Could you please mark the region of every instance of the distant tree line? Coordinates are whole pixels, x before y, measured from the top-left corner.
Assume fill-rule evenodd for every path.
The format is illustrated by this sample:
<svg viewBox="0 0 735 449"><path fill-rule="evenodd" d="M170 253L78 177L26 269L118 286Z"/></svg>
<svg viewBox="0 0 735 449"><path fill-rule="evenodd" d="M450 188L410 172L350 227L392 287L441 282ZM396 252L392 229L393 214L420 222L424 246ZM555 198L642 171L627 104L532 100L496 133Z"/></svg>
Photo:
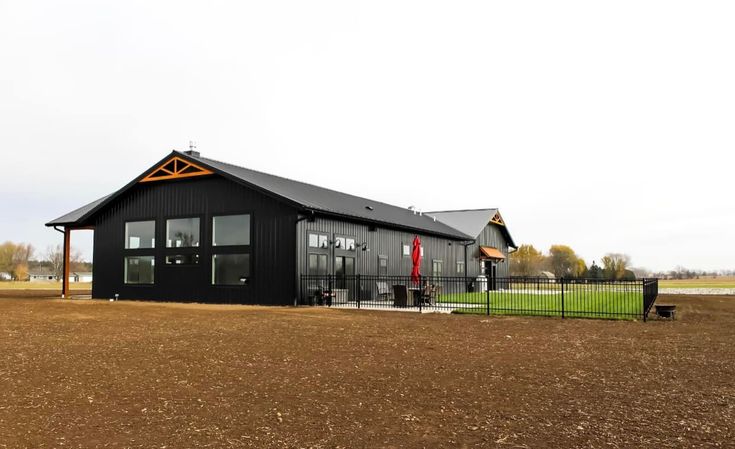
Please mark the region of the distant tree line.
<svg viewBox="0 0 735 449"><path fill-rule="evenodd" d="M16 243L8 241L0 245L0 280L14 280L25 281L29 279L31 272L39 270L44 270L54 275L60 280L63 275L63 245L48 246L45 253L36 258L36 251L32 244L24 243ZM92 271L92 264L84 261L79 251L72 249L70 256L70 272L87 272Z"/></svg>
<svg viewBox="0 0 735 449"><path fill-rule="evenodd" d="M538 276L545 272L551 272L555 277L624 280L630 280L638 278L653 277L664 279L698 279L702 277L716 278L722 276L735 276L735 270L697 270L679 266L672 270L655 272L644 268L631 266L631 259L628 255L619 253L607 253L600 260L600 266L594 262L588 267L583 259L577 255L571 247L564 245L552 245L546 254L536 249L533 245L526 244L521 246L510 255L510 272L512 276Z"/></svg>
<svg viewBox="0 0 735 449"><path fill-rule="evenodd" d="M631 259L628 255L619 253L607 253L600 260L602 266L597 265L593 260L592 265L588 267L587 263L580 257L575 252L572 248L566 245L552 245L546 254L536 249L533 245L526 244L521 246L510 255L510 272L512 276L538 276L550 271L556 278L581 278L600 279L629 280L636 279L636 275L630 268Z"/></svg>

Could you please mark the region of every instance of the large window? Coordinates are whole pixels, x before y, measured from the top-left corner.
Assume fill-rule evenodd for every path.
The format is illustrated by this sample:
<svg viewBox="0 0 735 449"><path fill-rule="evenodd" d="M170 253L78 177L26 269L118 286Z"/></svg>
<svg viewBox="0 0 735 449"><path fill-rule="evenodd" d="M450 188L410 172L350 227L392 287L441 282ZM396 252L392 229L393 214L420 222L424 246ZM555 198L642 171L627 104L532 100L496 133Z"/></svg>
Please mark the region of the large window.
<svg viewBox="0 0 735 449"><path fill-rule="evenodd" d="M169 219L166 223L166 234L167 238L166 247L171 248L199 247L200 243L200 218L181 218L179 219Z"/></svg>
<svg viewBox="0 0 735 449"><path fill-rule="evenodd" d="M217 216L213 217L212 242L212 246L227 246L250 245L250 215L245 214L241 215Z"/></svg>
<svg viewBox="0 0 735 449"><path fill-rule="evenodd" d="M124 278L126 284L154 284L154 276L155 260L154 256L132 256L130 257L125 257L124 264Z"/></svg>
<svg viewBox="0 0 735 449"><path fill-rule="evenodd" d="M308 254L308 275L327 275L327 254Z"/></svg>
<svg viewBox="0 0 735 449"><path fill-rule="evenodd" d="M147 221L125 222L125 249L146 249L155 248L155 221Z"/></svg>
<svg viewBox="0 0 735 449"><path fill-rule="evenodd" d="M250 275L250 254L216 254L212 256L212 284L217 285L242 285L246 283Z"/></svg>
<svg viewBox="0 0 735 449"><path fill-rule="evenodd" d="M443 261L439 260L432 260L432 276L437 277L442 276L443 272Z"/></svg>

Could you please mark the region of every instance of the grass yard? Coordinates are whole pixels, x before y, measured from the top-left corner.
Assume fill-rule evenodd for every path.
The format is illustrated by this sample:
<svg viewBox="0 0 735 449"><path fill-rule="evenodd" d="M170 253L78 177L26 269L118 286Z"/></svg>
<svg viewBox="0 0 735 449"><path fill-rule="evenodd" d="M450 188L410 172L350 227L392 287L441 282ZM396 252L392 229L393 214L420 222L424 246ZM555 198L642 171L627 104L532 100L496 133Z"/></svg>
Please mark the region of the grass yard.
<svg viewBox="0 0 735 449"><path fill-rule="evenodd" d="M659 287L661 288L724 288L735 289L735 277L719 277L715 278L707 277L703 277L699 279L667 280L659 280Z"/></svg>
<svg viewBox="0 0 735 449"><path fill-rule="evenodd" d="M729 297L681 296L661 297L660 301L679 305L677 321L648 321L565 320L521 317L488 317L315 308L259 307L87 300L0 299L0 448L327 448L378 447L386 448L677 447L728 447L735 438L735 304Z"/></svg>
<svg viewBox="0 0 735 449"><path fill-rule="evenodd" d="M615 319L641 319L643 310L642 291L622 291L618 292L604 291L596 292L573 289L564 293L564 306L565 316L576 317ZM538 293L517 291L491 291L489 297L491 314L517 315L561 316L562 304L562 296L561 291L551 291L547 290ZM459 308L453 313L474 314L486 314L488 298L484 291L474 293L461 293L440 295L436 301L445 304L472 304L477 306Z"/></svg>

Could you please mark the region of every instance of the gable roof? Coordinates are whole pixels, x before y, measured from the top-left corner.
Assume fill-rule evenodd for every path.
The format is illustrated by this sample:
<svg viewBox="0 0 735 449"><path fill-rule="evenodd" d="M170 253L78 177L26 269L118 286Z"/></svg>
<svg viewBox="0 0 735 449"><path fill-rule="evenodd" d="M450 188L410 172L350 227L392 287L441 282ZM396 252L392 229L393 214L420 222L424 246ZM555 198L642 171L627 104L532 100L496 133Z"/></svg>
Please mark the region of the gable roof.
<svg viewBox="0 0 735 449"><path fill-rule="evenodd" d="M516 247L516 246L506 226L498 223L492 220L500 213L497 208L489 208L485 209L463 210L440 211L426 212L426 214L434 217L452 227L476 239L486 226L492 222L499 226L507 239L509 246Z"/></svg>
<svg viewBox="0 0 735 449"><path fill-rule="evenodd" d="M408 209L277 176L202 157L196 155L174 151L133 181L118 191L49 222L46 226L63 225L80 225L97 211L143 179L157 170L171 158L188 160L227 178L287 202L302 210L319 212L331 215L359 220L391 227L396 227L413 231L443 236L458 240L472 240L470 235L426 214L421 215Z"/></svg>

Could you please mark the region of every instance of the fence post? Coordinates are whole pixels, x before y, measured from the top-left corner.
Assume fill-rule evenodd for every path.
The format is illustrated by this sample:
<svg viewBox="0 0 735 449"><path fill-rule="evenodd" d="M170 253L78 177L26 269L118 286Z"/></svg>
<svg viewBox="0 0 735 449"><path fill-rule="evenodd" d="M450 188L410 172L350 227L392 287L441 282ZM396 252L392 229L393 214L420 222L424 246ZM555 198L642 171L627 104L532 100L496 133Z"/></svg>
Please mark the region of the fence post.
<svg viewBox="0 0 735 449"><path fill-rule="evenodd" d="M419 312L422 313L423 293L424 293L423 288L422 275L419 274L419 289L418 294Z"/></svg>
<svg viewBox="0 0 735 449"><path fill-rule="evenodd" d="M486 315L489 316L490 314L490 288L486 289Z"/></svg>
<svg viewBox="0 0 735 449"><path fill-rule="evenodd" d="M646 280L645 278L641 281L642 283L642 308L643 320L644 324L647 320L646 305Z"/></svg>
<svg viewBox="0 0 735 449"><path fill-rule="evenodd" d="M360 309L361 305L360 306L361 296L361 277L359 273L356 277L356 281L357 287L356 285L357 290L356 294L357 308Z"/></svg>
<svg viewBox="0 0 735 449"><path fill-rule="evenodd" d="M566 318L565 317L565 311L564 292L564 280L563 275L560 279L561 283L561 305L562 319Z"/></svg>

